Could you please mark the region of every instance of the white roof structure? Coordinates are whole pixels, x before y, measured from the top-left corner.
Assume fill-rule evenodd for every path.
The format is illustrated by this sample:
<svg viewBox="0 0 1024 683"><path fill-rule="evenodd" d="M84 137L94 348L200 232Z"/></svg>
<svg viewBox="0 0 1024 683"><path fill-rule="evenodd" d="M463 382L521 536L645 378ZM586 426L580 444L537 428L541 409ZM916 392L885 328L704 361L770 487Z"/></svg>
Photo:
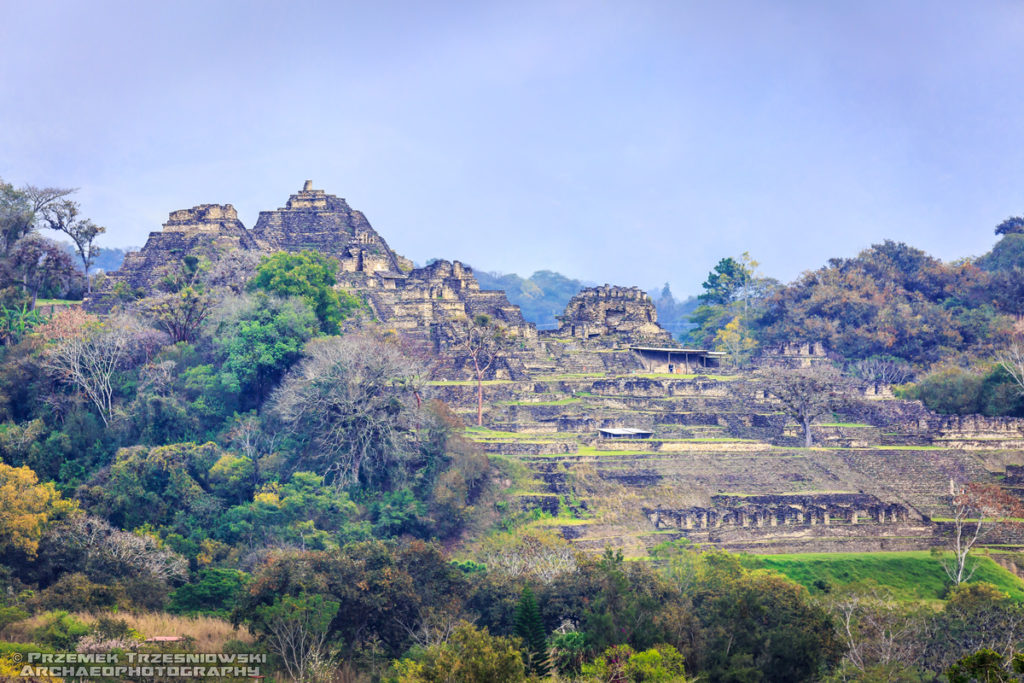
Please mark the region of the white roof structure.
<svg viewBox="0 0 1024 683"><path fill-rule="evenodd" d="M612 436L650 436L653 432L649 430L645 430L632 428L601 428L598 432Z"/></svg>

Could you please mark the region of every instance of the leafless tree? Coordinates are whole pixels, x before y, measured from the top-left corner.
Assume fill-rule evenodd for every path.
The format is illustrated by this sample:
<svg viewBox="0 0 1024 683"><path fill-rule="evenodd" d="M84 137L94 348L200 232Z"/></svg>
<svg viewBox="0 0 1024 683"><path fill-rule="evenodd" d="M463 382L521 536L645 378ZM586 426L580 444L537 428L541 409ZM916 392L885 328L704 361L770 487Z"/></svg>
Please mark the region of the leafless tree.
<svg viewBox="0 0 1024 683"><path fill-rule="evenodd" d="M277 435L264 431L262 422L254 413L249 413L234 418L226 434L229 446L254 462L258 460L259 456L273 452L277 442Z"/></svg>
<svg viewBox="0 0 1024 683"><path fill-rule="evenodd" d="M54 532L61 538L61 542L76 548L84 553L83 564L105 566L109 570L119 574L127 572L148 575L164 582L183 580L188 574L188 563L182 556L163 546L152 536L118 530L102 519L79 513L66 521Z"/></svg>
<svg viewBox="0 0 1024 683"><path fill-rule="evenodd" d="M752 382L740 388L744 391L749 391L753 388L762 390L776 399L784 411L799 422L803 431L805 447L812 447L811 424L815 419L836 409L848 402L851 384L837 369L827 365L815 365L807 368L789 368L767 367L755 372Z"/></svg>
<svg viewBox="0 0 1024 683"><path fill-rule="evenodd" d="M857 375L868 381L888 385L905 383L913 379L913 369L906 363L893 358L877 356L858 361L854 366Z"/></svg>
<svg viewBox="0 0 1024 683"><path fill-rule="evenodd" d="M460 624L466 622L466 617L462 612L457 600L453 598L445 604L436 606L418 607L416 620L414 624L410 625L404 622L399 622L416 644L425 648L445 643Z"/></svg>
<svg viewBox="0 0 1024 683"><path fill-rule="evenodd" d="M259 252L235 249L223 254L212 265L210 269L203 277L204 284L208 287L217 289L221 288L226 289L235 294L242 294L245 290L246 283L252 278L256 271L260 258Z"/></svg>
<svg viewBox="0 0 1024 683"><path fill-rule="evenodd" d="M464 354L472 363L477 386L477 425L482 427L483 393L482 384L486 374L498 356L505 336L503 328L492 321L489 316L481 314L471 319L464 317L450 321L443 326L444 333L451 342L451 350Z"/></svg>
<svg viewBox="0 0 1024 683"><path fill-rule="evenodd" d="M530 575L547 584L561 574L575 571L578 565L576 549L560 538L531 532L518 534L513 540L499 538L488 541L481 552L481 559L491 570L512 578Z"/></svg>
<svg viewBox="0 0 1024 683"><path fill-rule="evenodd" d="M292 680L305 682L318 680L326 668L328 628L332 614L337 608L337 603L326 601L318 596L307 596L303 598L293 598L286 596L267 610L265 617L265 637L268 647L279 656Z"/></svg>
<svg viewBox="0 0 1024 683"><path fill-rule="evenodd" d="M306 347L307 358L287 376L271 399L271 410L292 433L307 444L307 456L322 472L340 484L354 483L361 474L376 478L387 475L390 466L397 464L416 447L417 397L424 385L424 368L393 342L364 333L312 340Z"/></svg>
<svg viewBox="0 0 1024 683"><path fill-rule="evenodd" d="M928 627L922 614L907 612L907 608L875 588L864 591L852 591L830 597L824 604L837 622L837 632L846 645L845 661L860 673L872 669L877 680L894 681L902 680L905 670L915 665L924 652L927 638L923 637Z"/></svg>
<svg viewBox="0 0 1024 683"><path fill-rule="evenodd" d="M978 566L970 562L970 557L978 542L997 525L1024 516L1024 509L1019 501L996 484L972 483L960 488L952 497L953 516L950 529L948 547L953 556L942 561L946 574L955 586L970 580Z"/></svg>
<svg viewBox="0 0 1024 683"><path fill-rule="evenodd" d="M109 425L114 413L114 401L115 389L113 380L117 372L128 365L142 349L145 336L143 327L133 318L127 316L113 317L102 321L94 316L77 313L68 314L81 317L79 323L62 330L59 338L53 339L43 355L43 366L59 381L75 388L84 393L97 409L105 425Z"/></svg>
<svg viewBox="0 0 1024 683"><path fill-rule="evenodd" d="M156 296L146 301L145 310L153 325L167 333L173 342L191 342L195 340L200 328L210 315L215 307L215 298L209 294L191 286L187 286L178 291Z"/></svg>
<svg viewBox="0 0 1024 683"><path fill-rule="evenodd" d="M66 198L77 191L77 188L39 187L28 185L21 190L28 199L33 215L37 215L55 203Z"/></svg>
<svg viewBox="0 0 1024 683"><path fill-rule="evenodd" d="M997 355L997 362L1013 379L1018 386L1021 393L1024 393L1024 343L1019 337L1013 339L1008 347Z"/></svg>

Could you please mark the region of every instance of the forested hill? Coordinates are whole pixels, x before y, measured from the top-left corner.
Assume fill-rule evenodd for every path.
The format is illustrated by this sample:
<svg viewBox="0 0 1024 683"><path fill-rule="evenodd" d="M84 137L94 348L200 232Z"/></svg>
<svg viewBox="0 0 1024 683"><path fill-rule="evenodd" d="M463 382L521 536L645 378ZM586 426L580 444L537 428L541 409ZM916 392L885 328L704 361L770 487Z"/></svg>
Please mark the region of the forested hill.
<svg viewBox="0 0 1024 683"><path fill-rule="evenodd" d="M830 259L827 264L786 285L760 275L750 256L722 259L707 276L688 342L728 353L740 367L765 350L787 344L820 343L833 361L867 380L904 385L901 396L921 399L932 409L948 413L1002 415L1024 415L1021 380L1024 363L1024 342L1021 338L1021 321L1024 317L1024 219L1011 217L995 228L998 239L992 250L979 258L944 262L906 244L887 240L851 257Z"/></svg>
<svg viewBox="0 0 1024 683"><path fill-rule="evenodd" d="M487 290L505 290L510 302L519 306L525 318L542 329L551 329L559 326L556 317L562 313L570 298L582 289L596 283L573 279L553 271L541 270L526 278L513 274L505 274L474 269L474 273L481 288Z"/></svg>

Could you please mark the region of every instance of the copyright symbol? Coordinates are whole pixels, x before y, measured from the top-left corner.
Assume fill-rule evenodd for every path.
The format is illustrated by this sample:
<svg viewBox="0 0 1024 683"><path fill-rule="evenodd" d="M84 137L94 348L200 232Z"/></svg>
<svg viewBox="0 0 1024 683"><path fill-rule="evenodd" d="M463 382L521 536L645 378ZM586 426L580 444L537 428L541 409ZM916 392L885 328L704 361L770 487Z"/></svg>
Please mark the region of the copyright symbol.
<svg viewBox="0 0 1024 683"><path fill-rule="evenodd" d="M13 661L16 662L20 662L23 658L22 654L18 653L14 653L13 656Z"/></svg>

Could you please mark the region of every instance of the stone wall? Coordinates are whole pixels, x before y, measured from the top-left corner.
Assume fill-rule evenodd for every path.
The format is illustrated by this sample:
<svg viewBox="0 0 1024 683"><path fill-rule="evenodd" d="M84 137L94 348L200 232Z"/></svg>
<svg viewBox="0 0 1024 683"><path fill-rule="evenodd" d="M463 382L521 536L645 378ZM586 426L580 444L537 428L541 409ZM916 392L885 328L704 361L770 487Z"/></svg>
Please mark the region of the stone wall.
<svg viewBox="0 0 1024 683"><path fill-rule="evenodd" d="M769 366L778 366L795 368L800 367L807 367L819 363L828 362L827 354L823 344L814 341L814 343L786 344L764 348L757 360L759 364Z"/></svg>
<svg viewBox="0 0 1024 683"><path fill-rule="evenodd" d="M767 495L738 497L713 495L711 507L694 507L682 509L645 509L644 512L657 529L707 530L727 526L750 527L803 526L839 524L853 525L866 524L906 523L914 514L904 505L897 503L886 503L873 496L865 494L818 494L814 495Z"/></svg>

